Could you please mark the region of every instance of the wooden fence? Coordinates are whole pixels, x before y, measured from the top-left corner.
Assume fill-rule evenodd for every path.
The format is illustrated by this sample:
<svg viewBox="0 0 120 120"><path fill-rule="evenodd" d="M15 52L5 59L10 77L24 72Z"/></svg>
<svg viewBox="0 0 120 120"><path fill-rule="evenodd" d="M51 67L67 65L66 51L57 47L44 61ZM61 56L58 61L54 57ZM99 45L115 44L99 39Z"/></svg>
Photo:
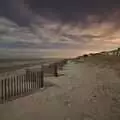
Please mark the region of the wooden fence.
<svg viewBox="0 0 120 120"><path fill-rule="evenodd" d="M14 76L10 78L7 78L3 80L1 80L1 103L3 103L7 101L15 99L17 97L25 95L27 93L29 93L37 89L42 88L43 88L44 84L44 80L43 73L42 71L36 72L29 72L29 73L28 75L28 71L25 72L27 73L22 75L16 76Z"/></svg>
<svg viewBox="0 0 120 120"><path fill-rule="evenodd" d="M51 64L47 66L42 66L42 68L38 70L34 69L31 70L31 69L26 70L26 73L21 75L9 77L4 79L0 81L0 103L4 103L10 100L13 100L19 97L23 96L28 93L30 93L36 90L44 87L44 75L47 74L51 74L57 77L58 75L58 69L59 69L65 65L66 64L66 60L63 60L63 61L56 63Z"/></svg>

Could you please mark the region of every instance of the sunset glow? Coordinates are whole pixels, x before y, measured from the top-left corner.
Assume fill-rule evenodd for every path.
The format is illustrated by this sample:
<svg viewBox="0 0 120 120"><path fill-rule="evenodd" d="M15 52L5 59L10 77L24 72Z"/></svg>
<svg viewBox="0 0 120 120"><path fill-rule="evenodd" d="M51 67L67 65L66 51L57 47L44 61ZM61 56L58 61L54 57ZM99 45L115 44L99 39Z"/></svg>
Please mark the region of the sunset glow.
<svg viewBox="0 0 120 120"><path fill-rule="evenodd" d="M93 1L89 1L85 0L87 2L85 3L81 0L79 1L77 0L66 3L69 5L64 7L64 1L58 2L58 3L51 1L48 5L47 2L42 8L43 1L39 1L25 0L24 3L20 0L14 1L16 0L10 0L9 8L1 8L1 10L6 9L6 13L1 13L0 22L0 53L4 58L9 52L9 56L13 57L19 54L22 56L33 56L37 57L48 56L53 57L51 56L58 57L70 57L91 52L96 52L104 50L110 50L120 46L120 34L119 19L120 13L117 5L115 9L109 10L111 8L112 0L110 3L108 0L104 3L103 1L99 1L99 6L96 2L94 3L98 5L92 9L92 5ZM69 8L73 3L76 7L73 6ZM104 13L102 8L109 8L104 10ZM3 2L4 6L7 4ZM113 4L113 7L115 7L115 4ZM34 55L33 54L34 51L36 51ZM59 8L59 10L54 8ZM39 10L37 9L39 6ZM2 53L4 50L4 54Z"/></svg>

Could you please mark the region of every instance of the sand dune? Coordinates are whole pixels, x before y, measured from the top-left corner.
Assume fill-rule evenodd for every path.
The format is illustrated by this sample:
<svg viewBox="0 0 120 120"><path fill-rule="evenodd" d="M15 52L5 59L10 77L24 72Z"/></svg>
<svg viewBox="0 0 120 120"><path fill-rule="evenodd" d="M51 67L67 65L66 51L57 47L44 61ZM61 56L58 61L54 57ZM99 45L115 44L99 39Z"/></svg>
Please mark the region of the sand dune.
<svg viewBox="0 0 120 120"><path fill-rule="evenodd" d="M49 77L45 78L45 81L50 81L48 82L53 83L53 86L43 90L41 90L36 93L26 97L22 98L19 99L0 106L0 120L9 120L7 119L16 120L69 120L119 120L120 118L120 97L119 93L120 89L120 82L119 78L116 73L113 69L109 69L105 67L99 67L98 65L94 66L92 66L86 62L78 63L70 62L64 67L63 71L60 71L61 76L57 77L59 78L53 77Z"/></svg>

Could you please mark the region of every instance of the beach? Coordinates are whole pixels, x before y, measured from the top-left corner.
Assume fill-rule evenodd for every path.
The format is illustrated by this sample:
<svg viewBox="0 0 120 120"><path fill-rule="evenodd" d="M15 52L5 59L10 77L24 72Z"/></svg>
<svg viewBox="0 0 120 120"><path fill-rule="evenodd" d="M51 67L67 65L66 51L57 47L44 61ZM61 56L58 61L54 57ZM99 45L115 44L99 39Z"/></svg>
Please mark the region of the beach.
<svg viewBox="0 0 120 120"><path fill-rule="evenodd" d="M5 104L0 104L0 120L9 120L7 119L14 120L119 120L120 118L120 94L119 96L120 88L120 82L119 77L115 70L111 68L105 67L100 67L99 65L95 65L91 64L88 62L78 62L76 63L72 61L68 62L64 67L63 70L59 71L60 76L56 77L45 77L45 82L50 82L48 83L54 84L50 87L49 87L39 90L35 93L28 96L22 97L16 100L12 101L11 101Z"/></svg>

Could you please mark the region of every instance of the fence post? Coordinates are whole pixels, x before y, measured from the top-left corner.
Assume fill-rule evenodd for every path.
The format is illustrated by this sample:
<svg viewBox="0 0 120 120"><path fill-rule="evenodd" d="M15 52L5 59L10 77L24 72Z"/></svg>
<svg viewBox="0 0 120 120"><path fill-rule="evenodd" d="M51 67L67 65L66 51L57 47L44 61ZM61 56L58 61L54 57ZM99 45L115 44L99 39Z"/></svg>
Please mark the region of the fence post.
<svg viewBox="0 0 120 120"><path fill-rule="evenodd" d="M22 77L22 95L24 92L24 74Z"/></svg>
<svg viewBox="0 0 120 120"><path fill-rule="evenodd" d="M33 72L33 89L35 89L35 72Z"/></svg>
<svg viewBox="0 0 120 120"><path fill-rule="evenodd" d="M37 88L39 88L39 72L37 72Z"/></svg>
<svg viewBox="0 0 120 120"><path fill-rule="evenodd" d="M2 79L1 84L1 101L3 104L4 100L4 81Z"/></svg>
<svg viewBox="0 0 120 120"><path fill-rule="evenodd" d="M14 96L16 96L16 77L14 75L14 82L13 80L14 86Z"/></svg>
<svg viewBox="0 0 120 120"><path fill-rule="evenodd" d="M20 88L20 92L19 92L21 96L22 92L22 76L19 76L19 80Z"/></svg>
<svg viewBox="0 0 120 120"><path fill-rule="evenodd" d="M32 72L30 72L30 91L32 91Z"/></svg>
<svg viewBox="0 0 120 120"><path fill-rule="evenodd" d="M35 89L35 72L33 72L33 89Z"/></svg>
<svg viewBox="0 0 120 120"><path fill-rule="evenodd" d="M26 93L26 89L25 80L25 75L23 75L23 94Z"/></svg>
<svg viewBox="0 0 120 120"><path fill-rule="evenodd" d="M29 93L31 90L31 85L30 87L31 83L31 71L29 75L29 79L28 83L29 85L28 84L29 88L28 86L29 89Z"/></svg>
<svg viewBox="0 0 120 120"><path fill-rule="evenodd" d="M39 76L41 76L41 72L39 70L38 75L38 88L42 87L41 86L41 82L39 81L41 81L41 77Z"/></svg>
<svg viewBox="0 0 120 120"><path fill-rule="evenodd" d="M56 76L57 78L58 74L58 67L56 63L55 63L53 67L54 67L54 76Z"/></svg>
<svg viewBox="0 0 120 120"><path fill-rule="evenodd" d="M28 74L27 78L28 76L27 82L25 79L26 85L26 87L27 91L25 92L29 92L29 86L30 74Z"/></svg>
<svg viewBox="0 0 120 120"><path fill-rule="evenodd" d="M35 88L37 88L37 72L35 72Z"/></svg>
<svg viewBox="0 0 120 120"><path fill-rule="evenodd" d="M33 78L34 80L33 76L33 72L31 72L31 91L33 88Z"/></svg>
<svg viewBox="0 0 120 120"><path fill-rule="evenodd" d="M5 84L4 88L5 96L5 102L7 99L7 79L5 79L5 83L4 86Z"/></svg>
<svg viewBox="0 0 120 120"><path fill-rule="evenodd" d="M24 81L27 81L26 92L29 92L29 89L30 85L29 84L31 75L29 74L31 73L29 69L27 69L26 72L26 80Z"/></svg>
<svg viewBox="0 0 120 120"><path fill-rule="evenodd" d="M11 76L11 96L14 96L13 89L13 78Z"/></svg>
<svg viewBox="0 0 120 120"><path fill-rule="evenodd" d="M41 68L40 77L40 82L41 80L40 88L43 88L44 86L44 72Z"/></svg>
<svg viewBox="0 0 120 120"><path fill-rule="evenodd" d="M10 78L6 79L8 80L8 100L11 96L11 90L10 85L11 79Z"/></svg>
<svg viewBox="0 0 120 120"><path fill-rule="evenodd" d="M20 86L19 81L19 77L17 76L16 78L17 82L16 80L17 84L17 95L19 95L19 88Z"/></svg>
<svg viewBox="0 0 120 120"><path fill-rule="evenodd" d="M30 77L30 70L28 68L26 71L26 81L29 81Z"/></svg>

